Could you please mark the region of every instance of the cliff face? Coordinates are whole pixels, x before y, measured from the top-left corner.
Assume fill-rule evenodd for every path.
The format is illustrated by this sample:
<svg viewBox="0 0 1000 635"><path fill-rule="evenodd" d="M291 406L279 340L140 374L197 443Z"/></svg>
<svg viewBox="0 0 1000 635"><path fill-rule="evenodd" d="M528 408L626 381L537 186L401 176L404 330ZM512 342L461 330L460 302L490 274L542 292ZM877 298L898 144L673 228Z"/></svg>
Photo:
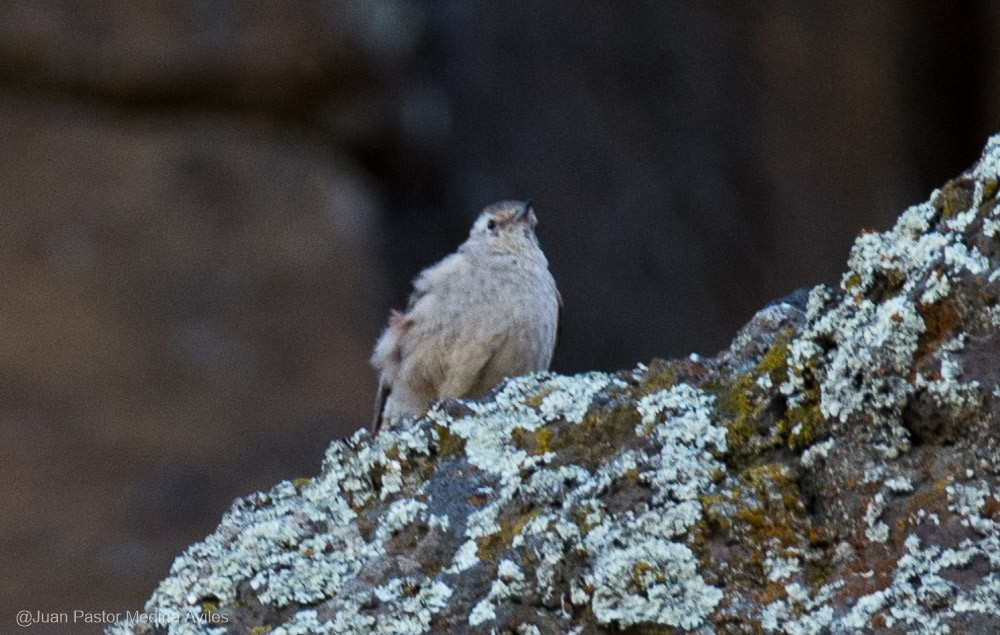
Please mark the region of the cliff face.
<svg viewBox="0 0 1000 635"><path fill-rule="evenodd" d="M1000 140L993 137L976 167L902 214L893 230L859 236L838 290L820 286L761 310L717 358L651 362L628 371L565 376L542 374L510 379L482 402L442 402L412 426L331 444L321 475L238 500L213 534L180 556L145 608L156 624L118 623L110 633L186 632L357 633L595 633L599 632L796 633L982 633L1000 630L1000 307Z"/></svg>

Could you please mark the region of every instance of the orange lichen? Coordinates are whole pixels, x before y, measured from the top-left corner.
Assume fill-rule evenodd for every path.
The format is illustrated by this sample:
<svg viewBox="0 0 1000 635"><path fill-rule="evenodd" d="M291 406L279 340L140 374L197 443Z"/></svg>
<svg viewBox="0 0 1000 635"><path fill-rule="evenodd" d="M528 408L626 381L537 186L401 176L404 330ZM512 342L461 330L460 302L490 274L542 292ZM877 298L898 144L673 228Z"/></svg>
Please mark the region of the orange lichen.
<svg viewBox="0 0 1000 635"><path fill-rule="evenodd" d="M956 332L962 326L962 317L954 300L950 298L945 298L930 305L918 304L917 309L923 319L925 327L924 332L919 335L915 359L919 360L936 351L947 337Z"/></svg>

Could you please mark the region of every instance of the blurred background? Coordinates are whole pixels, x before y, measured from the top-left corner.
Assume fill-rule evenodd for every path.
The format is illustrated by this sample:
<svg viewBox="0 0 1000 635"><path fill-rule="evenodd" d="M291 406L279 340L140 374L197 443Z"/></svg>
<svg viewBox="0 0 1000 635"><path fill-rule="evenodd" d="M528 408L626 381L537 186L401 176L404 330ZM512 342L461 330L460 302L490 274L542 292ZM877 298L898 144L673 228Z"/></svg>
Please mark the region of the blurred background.
<svg viewBox="0 0 1000 635"><path fill-rule="evenodd" d="M0 8L0 595L2 632L16 610L138 610L178 553L213 529L233 498L285 479L316 474L327 443L368 423L375 382L366 360L390 307L403 307L412 276L456 247L481 207L499 198L532 198L540 216L539 234L566 303L565 326L553 367L560 372L627 368L642 360L717 352L757 308L800 287L837 280L859 230L888 228L900 211L973 163L990 133L1000 129L1000 8L989 0L849 2L633 2L540 0L486 3L390 0L243 2L224 0L140 0L79 3L68 0L6 0Z"/></svg>

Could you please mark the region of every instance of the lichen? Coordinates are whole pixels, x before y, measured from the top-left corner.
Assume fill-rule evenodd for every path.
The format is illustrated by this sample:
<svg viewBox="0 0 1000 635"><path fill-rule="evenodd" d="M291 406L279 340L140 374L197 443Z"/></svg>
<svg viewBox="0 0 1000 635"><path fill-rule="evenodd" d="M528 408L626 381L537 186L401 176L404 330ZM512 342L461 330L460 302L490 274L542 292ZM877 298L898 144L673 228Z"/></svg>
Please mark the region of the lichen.
<svg viewBox="0 0 1000 635"><path fill-rule="evenodd" d="M173 620L170 634L222 633L199 618L234 615L248 631L290 635L311 633L558 632L851 633L892 628L912 634L966 632L964 625L1000 628L1000 445L996 430L1000 399L997 239L999 234L1000 135L974 170L905 212L890 231L859 236L839 288L815 287L803 311L786 303L763 309L719 358L653 362L622 373L534 374L507 380L485 399L436 403L423 418L373 437L364 431L329 446L321 473L238 500L212 534L179 557L146 606ZM154 626L121 622L108 633L151 633Z"/></svg>

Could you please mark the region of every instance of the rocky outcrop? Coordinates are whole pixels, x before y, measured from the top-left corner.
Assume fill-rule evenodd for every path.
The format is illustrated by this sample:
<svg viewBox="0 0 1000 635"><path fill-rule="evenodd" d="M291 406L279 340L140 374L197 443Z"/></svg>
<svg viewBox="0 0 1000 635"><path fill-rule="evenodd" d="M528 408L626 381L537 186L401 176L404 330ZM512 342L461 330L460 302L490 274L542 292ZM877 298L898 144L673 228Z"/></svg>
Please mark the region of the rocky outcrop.
<svg viewBox="0 0 1000 635"><path fill-rule="evenodd" d="M118 622L108 632L433 633L858 633L985 633L1000 630L1000 235L1000 136L992 138L977 166L902 214L893 230L859 236L838 289L818 287L762 309L717 358L651 362L628 371L564 376L545 373L511 379L481 402L442 402L416 423L371 438L365 431L330 446L321 475L237 500L214 533L182 555L146 605L147 621Z"/></svg>

